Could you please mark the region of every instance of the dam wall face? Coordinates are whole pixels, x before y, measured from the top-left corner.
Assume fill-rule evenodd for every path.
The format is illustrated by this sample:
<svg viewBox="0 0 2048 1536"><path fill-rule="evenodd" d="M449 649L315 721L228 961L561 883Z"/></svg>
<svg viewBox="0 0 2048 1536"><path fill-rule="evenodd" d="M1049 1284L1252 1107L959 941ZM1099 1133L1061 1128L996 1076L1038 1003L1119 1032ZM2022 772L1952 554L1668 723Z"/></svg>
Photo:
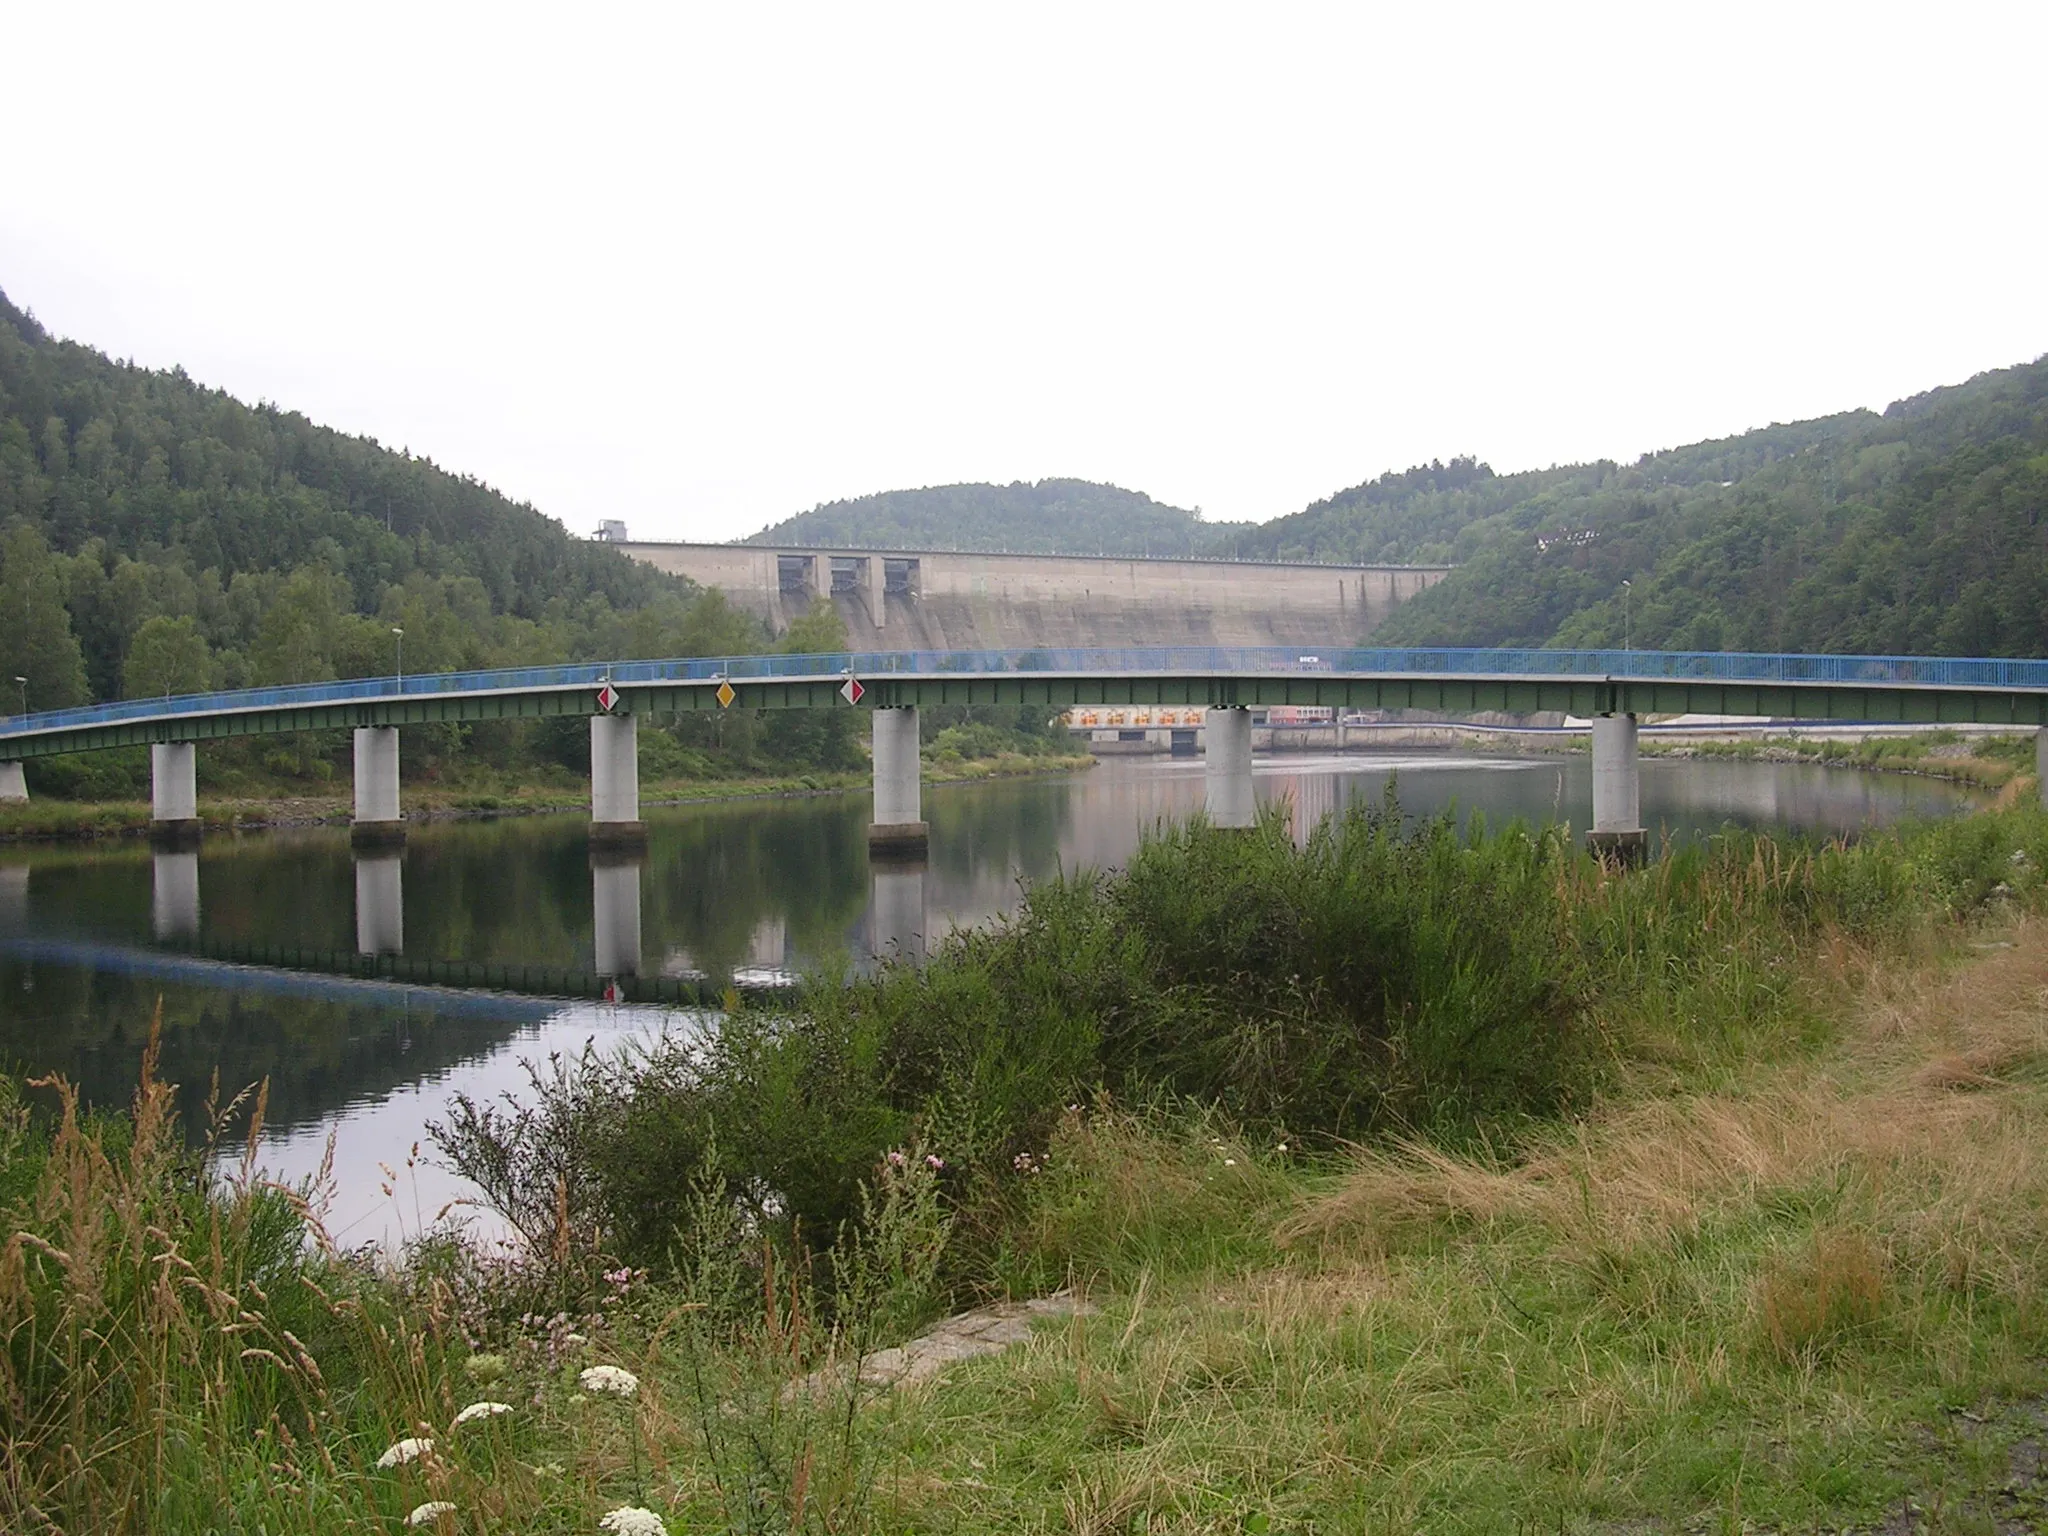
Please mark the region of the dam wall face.
<svg viewBox="0 0 2048 1536"><path fill-rule="evenodd" d="M1444 577L1449 567L1357 566L1045 555L841 550L743 545L624 543L622 551L657 568L723 591L734 605L766 621L778 635L819 596L829 597L844 619L854 647L879 650L954 650L1145 645L1329 646L1362 643L1395 607Z"/></svg>

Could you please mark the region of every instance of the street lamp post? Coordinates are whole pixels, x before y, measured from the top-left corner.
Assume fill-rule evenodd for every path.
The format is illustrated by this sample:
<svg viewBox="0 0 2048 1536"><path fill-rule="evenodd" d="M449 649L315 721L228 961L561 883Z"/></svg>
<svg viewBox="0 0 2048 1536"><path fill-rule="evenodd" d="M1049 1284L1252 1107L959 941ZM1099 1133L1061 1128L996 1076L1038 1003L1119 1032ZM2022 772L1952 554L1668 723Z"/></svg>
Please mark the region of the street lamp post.
<svg viewBox="0 0 2048 1536"><path fill-rule="evenodd" d="M402 655L402 647L404 632L402 627L393 626L391 630L396 639L395 677L401 691L403 678Z"/></svg>
<svg viewBox="0 0 2048 1536"><path fill-rule="evenodd" d="M1624 652L1626 656L1630 649L1630 620L1631 598L1631 582L1625 579L1622 583L1624 594Z"/></svg>
<svg viewBox="0 0 2048 1536"><path fill-rule="evenodd" d="M17 675L13 679L20 686L21 696L21 715L26 716L28 712L26 693L28 680L25 676Z"/></svg>

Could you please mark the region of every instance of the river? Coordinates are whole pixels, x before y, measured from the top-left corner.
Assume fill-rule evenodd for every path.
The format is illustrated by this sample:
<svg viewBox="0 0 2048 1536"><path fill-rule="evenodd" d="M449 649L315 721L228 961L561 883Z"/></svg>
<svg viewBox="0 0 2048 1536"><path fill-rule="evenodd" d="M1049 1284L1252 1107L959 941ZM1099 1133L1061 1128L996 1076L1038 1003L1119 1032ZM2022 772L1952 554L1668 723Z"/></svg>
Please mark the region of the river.
<svg viewBox="0 0 2048 1536"><path fill-rule="evenodd" d="M607 973L625 968L685 985L767 984L821 960L917 951L950 926L988 921L1014 905L1021 882L1125 858L1149 825L1199 809L1204 795L1200 760L1113 758L1089 773L927 788L931 854L925 867L869 866L864 794L648 808L650 850L642 863L592 865L580 814L416 824L402 855L355 860L343 827L209 836L198 855L163 855L133 841L0 848L0 1052L16 1071L66 1073L93 1103L120 1104L131 1090L153 1007L163 1000L162 1075L185 1086L186 1123L196 1129L215 1068L226 1093L265 1077L271 1085L260 1162L279 1178L308 1178L334 1148L326 1220L338 1243L393 1242L431 1222L466 1189L412 1149L457 1091L484 1098L524 1085L523 1061L702 1026L695 1009L349 979L286 967L231 965L210 957L240 946L325 953L400 951L405 962ZM1829 834L1965 808L1974 797L1940 782L1795 765L1647 758L1642 765L1642 818L1654 834L1693 839L1733 825ZM1254 770L1260 800L1290 800L1298 829L1355 795L1378 797L1391 777L1406 811L1479 810L1493 820L1590 822L1590 764L1583 755L1525 758L1418 752L1259 757Z"/></svg>

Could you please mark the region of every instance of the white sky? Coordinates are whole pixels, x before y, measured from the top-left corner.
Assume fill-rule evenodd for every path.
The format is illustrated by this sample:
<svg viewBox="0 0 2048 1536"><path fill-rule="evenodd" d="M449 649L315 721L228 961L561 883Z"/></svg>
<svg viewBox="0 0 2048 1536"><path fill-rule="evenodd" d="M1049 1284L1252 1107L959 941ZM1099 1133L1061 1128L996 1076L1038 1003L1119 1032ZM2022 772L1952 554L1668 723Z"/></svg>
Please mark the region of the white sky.
<svg viewBox="0 0 2048 1536"><path fill-rule="evenodd" d="M622 515L637 537L735 537L822 500L917 484L1069 475L1113 481L1219 517L1264 518L1407 463L1473 451L1503 469L1642 451L1913 393L2048 351L2041 87L2048 5L1872 5L969 5L93 5L8 5L0 35L0 287L58 333L431 456L587 530Z"/></svg>

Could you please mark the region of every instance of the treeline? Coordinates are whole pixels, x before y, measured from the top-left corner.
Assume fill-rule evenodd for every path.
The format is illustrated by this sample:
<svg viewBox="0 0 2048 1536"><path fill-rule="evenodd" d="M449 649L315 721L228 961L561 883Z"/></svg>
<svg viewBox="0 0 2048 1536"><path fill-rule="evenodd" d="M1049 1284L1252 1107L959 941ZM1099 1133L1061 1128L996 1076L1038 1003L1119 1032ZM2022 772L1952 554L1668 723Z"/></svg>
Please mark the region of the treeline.
<svg viewBox="0 0 2048 1536"><path fill-rule="evenodd" d="M1353 488L1241 538L1242 548L1275 557L1456 562L1453 575L1395 612L1374 637L1394 644L1622 646L1686 650L2041 655L2048 646L2048 359L1898 402L1881 414L1857 411L1648 455L1628 466L1607 462L1500 476L1472 458L1419 467Z"/></svg>
<svg viewBox="0 0 2048 1536"><path fill-rule="evenodd" d="M775 648L765 626L709 593L570 533L536 510L419 458L317 426L293 412L243 404L184 376L118 363L87 347L57 340L0 294L0 673L6 708L45 709L98 700L375 675L603 659L759 652ZM720 772L751 764L850 766L858 754L846 727L740 720L676 728ZM561 732L511 725L420 731L407 768L422 771L475 750L502 768L576 756L581 747ZM38 772L45 786L100 794L133 789L137 770L116 753ZM326 738L260 757L273 771L311 771L342 749ZM786 635L784 644L843 645L838 621L822 614ZM216 765L258 762L255 744L209 752Z"/></svg>
<svg viewBox="0 0 2048 1536"><path fill-rule="evenodd" d="M1227 533L1250 525L1204 523L1198 508L1192 511L1156 502L1149 495L1073 478L1002 484L975 483L892 491L824 504L761 531L747 542L925 550L1171 556L1201 554Z"/></svg>

